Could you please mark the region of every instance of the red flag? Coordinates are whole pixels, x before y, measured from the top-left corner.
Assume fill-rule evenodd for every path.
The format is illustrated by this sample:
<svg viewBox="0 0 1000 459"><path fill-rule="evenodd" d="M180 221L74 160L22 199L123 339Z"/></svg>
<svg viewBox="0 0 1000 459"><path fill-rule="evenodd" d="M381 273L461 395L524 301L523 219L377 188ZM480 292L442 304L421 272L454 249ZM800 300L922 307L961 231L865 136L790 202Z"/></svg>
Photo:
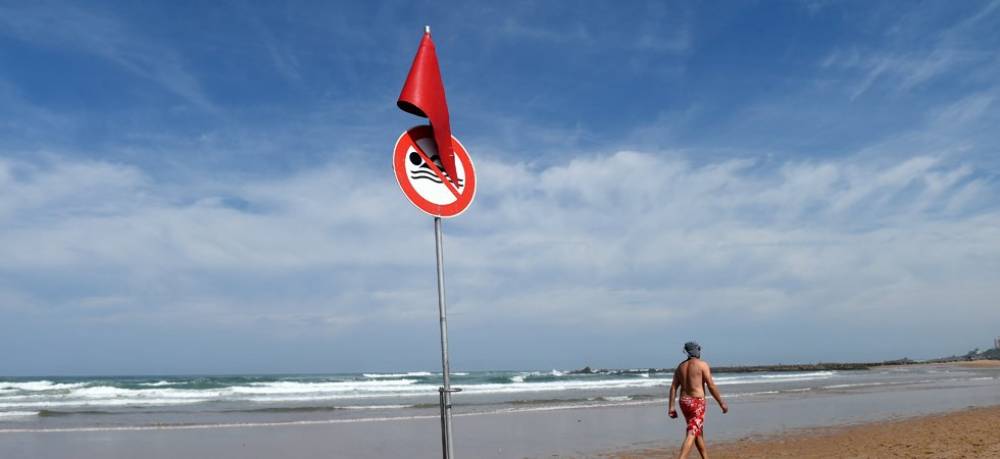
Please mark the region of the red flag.
<svg viewBox="0 0 1000 459"><path fill-rule="evenodd" d="M452 182L457 184L454 154L451 137L449 116L444 89L434 45L431 39L429 28L427 28L420 44L403 88L397 102L398 108L415 115L429 118L438 152L444 171Z"/></svg>

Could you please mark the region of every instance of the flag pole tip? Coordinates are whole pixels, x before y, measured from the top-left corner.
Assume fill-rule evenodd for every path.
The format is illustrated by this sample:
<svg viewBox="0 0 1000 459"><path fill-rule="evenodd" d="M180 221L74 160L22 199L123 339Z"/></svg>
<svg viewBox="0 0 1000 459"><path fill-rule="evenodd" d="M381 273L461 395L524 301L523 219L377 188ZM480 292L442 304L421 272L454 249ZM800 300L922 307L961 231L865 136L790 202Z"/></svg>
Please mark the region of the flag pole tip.
<svg viewBox="0 0 1000 459"><path fill-rule="evenodd" d="M425 25L424 32L425 30L425 34L429 34L431 33L431 29L429 25Z"/></svg>

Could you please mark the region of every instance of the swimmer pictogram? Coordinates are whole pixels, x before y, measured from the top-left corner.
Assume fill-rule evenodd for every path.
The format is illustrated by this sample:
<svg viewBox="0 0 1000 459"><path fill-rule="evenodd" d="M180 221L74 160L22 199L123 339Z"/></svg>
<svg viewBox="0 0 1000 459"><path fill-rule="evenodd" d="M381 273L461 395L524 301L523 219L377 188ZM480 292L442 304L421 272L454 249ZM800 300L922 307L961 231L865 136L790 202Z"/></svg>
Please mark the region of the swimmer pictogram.
<svg viewBox="0 0 1000 459"><path fill-rule="evenodd" d="M414 180L428 180L435 183L442 184L443 182L433 171L428 162L427 163L418 152L414 151L409 153L408 159L411 165L417 168L412 170L409 165L407 167L410 178ZM436 165L438 169L442 171L445 177L450 177L444 168L439 155L436 154L430 157L431 162ZM463 179L458 179L457 184L460 190L463 183Z"/></svg>

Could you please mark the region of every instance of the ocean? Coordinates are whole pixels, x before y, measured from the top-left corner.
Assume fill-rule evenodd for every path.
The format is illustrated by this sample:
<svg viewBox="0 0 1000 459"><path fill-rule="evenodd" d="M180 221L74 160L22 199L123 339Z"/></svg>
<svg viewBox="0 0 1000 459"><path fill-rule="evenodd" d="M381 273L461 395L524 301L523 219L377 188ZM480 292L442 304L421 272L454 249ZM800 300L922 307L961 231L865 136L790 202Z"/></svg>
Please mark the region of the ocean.
<svg viewBox="0 0 1000 459"><path fill-rule="evenodd" d="M26 432L188 428L321 423L345 423L401 419L433 418L438 414L438 390L442 375L429 371L402 371L385 373L355 373L311 375L131 376L101 377L0 377L0 433ZM452 385L463 390L454 396L455 415L467 415L577 409L582 408L665 404L672 376L667 373L645 373L575 374L562 370L524 371L474 371L453 373ZM1000 387L1000 374L995 371L981 371L935 366L906 366L898 367L878 367L870 370L716 374L714 378L727 400L801 399L851 393L962 386Z"/></svg>

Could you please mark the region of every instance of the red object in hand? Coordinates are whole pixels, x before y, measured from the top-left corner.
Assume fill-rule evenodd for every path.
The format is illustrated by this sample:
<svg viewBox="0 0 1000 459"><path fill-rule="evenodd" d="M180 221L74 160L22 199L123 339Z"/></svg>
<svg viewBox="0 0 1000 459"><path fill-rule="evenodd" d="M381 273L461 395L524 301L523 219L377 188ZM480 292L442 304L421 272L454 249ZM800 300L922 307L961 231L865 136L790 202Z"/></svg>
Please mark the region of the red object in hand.
<svg viewBox="0 0 1000 459"><path fill-rule="evenodd" d="M448 109L435 48L428 29L423 36L405 83L397 102L398 108L415 115L429 118L441 163L448 178L454 182L457 178Z"/></svg>

